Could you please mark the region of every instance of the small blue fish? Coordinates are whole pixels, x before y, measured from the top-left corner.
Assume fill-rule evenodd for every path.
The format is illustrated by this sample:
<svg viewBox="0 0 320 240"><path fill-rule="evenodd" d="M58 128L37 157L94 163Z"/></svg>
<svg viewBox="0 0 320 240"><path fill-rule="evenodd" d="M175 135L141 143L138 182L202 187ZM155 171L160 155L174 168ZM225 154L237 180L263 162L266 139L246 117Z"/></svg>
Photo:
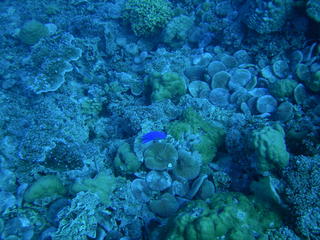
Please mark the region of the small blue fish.
<svg viewBox="0 0 320 240"><path fill-rule="evenodd" d="M157 131L152 131L148 133L147 133L142 136L142 143L146 143L154 140L165 139L167 136L167 134L163 132Z"/></svg>

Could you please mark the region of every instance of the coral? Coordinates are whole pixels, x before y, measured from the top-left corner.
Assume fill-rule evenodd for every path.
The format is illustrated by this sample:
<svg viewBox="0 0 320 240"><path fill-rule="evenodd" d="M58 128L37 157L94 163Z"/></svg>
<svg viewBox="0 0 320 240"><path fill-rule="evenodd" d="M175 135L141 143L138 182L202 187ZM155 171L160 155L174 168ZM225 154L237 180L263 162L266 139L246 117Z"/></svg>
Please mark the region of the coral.
<svg viewBox="0 0 320 240"><path fill-rule="evenodd" d="M220 71L216 73L212 76L211 83L211 88L226 88L227 84L229 81L231 77L231 76L228 72L224 71Z"/></svg>
<svg viewBox="0 0 320 240"><path fill-rule="evenodd" d="M163 41L173 48L181 47L185 42L188 36L188 34L193 24L194 18L182 15L172 19L167 25L164 31Z"/></svg>
<svg viewBox="0 0 320 240"><path fill-rule="evenodd" d="M214 105L220 107L228 107L230 103L229 102L230 94L228 90L224 88L215 88L211 90L208 97L209 101Z"/></svg>
<svg viewBox="0 0 320 240"><path fill-rule="evenodd" d="M132 150L130 145L128 143L124 143L119 146L117 153L114 159L113 164L117 172L122 175L127 174L131 174L137 171L140 167L141 163L138 159L137 157Z"/></svg>
<svg viewBox="0 0 320 240"><path fill-rule="evenodd" d="M101 112L103 103L97 99L96 98L92 99L88 97L83 97L85 98L80 99L81 105L81 111L85 114L93 116L97 116Z"/></svg>
<svg viewBox="0 0 320 240"><path fill-rule="evenodd" d="M101 153L98 153L98 146L88 143L89 131L79 110L79 105L68 97L60 94L55 94L55 96L48 97L40 96L38 100L29 102L31 108L22 107L12 115L9 124L13 135L19 139L18 143L18 147L14 156L19 159L17 164L20 178L30 178L30 171L44 171L49 170L49 172L59 172L78 169L85 165L92 165L88 168L94 170L93 164L97 162L97 159L101 159ZM23 127L20 125L27 123L29 123ZM41 125L41 130L38 129Z"/></svg>
<svg viewBox="0 0 320 240"><path fill-rule="evenodd" d="M285 198L284 198L290 207L292 216L295 218L295 223L297 231L307 239L318 239L320 232L320 204L319 200L320 186L320 156L308 157L302 155L293 158L290 162L290 165L284 169L283 173L285 184Z"/></svg>
<svg viewBox="0 0 320 240"><path fill-rule="evenodd" d="M81 169L84 165L81 154L79 153L78 148L79 146L68 143L61 141L57 141L52 149L47 152L45 159L41 164L47 168L52 169L59 171L65 171L77 169Z"/></svg>
<svg viewBox="0 0 320 240"><path fill-rule="evenodd" d="M291 97L293 96L293 92L296 87L298 84L297 82L291 79L281 79L274 82L269 85L269 90L272 95L278 98Z"/></svg>
<svg viewBox="0 0 320 240"><path fill-rule="evenodd" d="M318 0L308 0L306 6L306 11L309 17L310 17L317 22L320 22L320 1Z"/></svg>
<svg viewBox="0 0 320 240"><path fill-rule="evenodd" d="M154 191L158 191L159 192L164 190L170 187L172 183L172 179L168 172L164 171L157 171L151 170L147 175L145 179L145 181L150 189Z"/></svg>
<svg viewBox="0 0 320 240"><path fill-rule="evenodd" d="M73 68L70 62L75 61L79 59L82 53L81 49L74 46L73 41L74 39L72 35L68 34L58 34L60 35L53 36L49 38L43 39L36 44L32 49L30 60L25 68L25 75L27 87L33 90L37 94L48 92L55 91L64 83L65 79L65 73L69 72L73 70Z"/></svg>
<svg viewBox="0 0 320 240"><path fill-rule="evenodd" d="M149 204L151 211L160 216L161 217L169 217L174 215L178 209L179 208L179 204L178 203L174 196L168 193L165 193L159 197L159 199L154 200L150 201L150 204Z"/></svg>
<svg viewBox="0 0 320 240"><path fill-rule="evenodd" d="M1 239L12 240L16 240L20 239L29 240L35 238L35 231L37 230L33 225L32 220L40 220L36 223L38 228L43 228L42 223L40 219L40 217L32 214L34 216L26 216L27 214L22 213L21 209L19 209L20 213L18 214L21 216L14 217L5 221L5 225L3 231L1 231Z"/></svg>
<svg viewBox="0 0 320 240"><path fill-rule="evenodd" d="M273 229L269 231L268 232L268 239L277 240L301 240L301 238L296 235L295 232L287 227L282 227L278 229Z"/></svg>
<svg viewBox="0 0 320 240"><path fill-rule="evenodd" d="M171 7L170 2L166 0L128 0L125 5L124 10L124 18L129 22L134 33L138 36L146 36L151 35L156 33L164 27L173 15L173 11Z"/></svg>
<svg viewBox="0 0 320 240"><path fill-rule="evenodd" d="M74 193L78 193L82 191L85 191L97 194L97 195L103 204L109 205L110 203L110 196L114 190L115 188L116 178L111 174L110 174L106 171L100 171L93 179L89 178L86 178L79 181L75 183L71 186L71 191Z"/></svg>
<svg viewBox="0 0 320 240"><path fill-rule="evenodd" d="M318 71L314 73L313 72L312 80L309 82L305 84L310 88L313 92L319 93L320 91L320 70Z"/></svg>
<svg viewBox="0 0 320 240"><path fill-rule="evenodd" d="M184 114L183 120L177 120L169 123L167 128L167 132L177 140L182 141L185 137L190 136L195 139L191 144L192 150L200 153L203 163L207 163L213 160L216 154L218 147L223 143L224 139L225 133L224 129L204 120L194 111L190 108L185 111Z"/></svg>
<svg viewBox="0 0 320 240"><path fill-rule="evenodd" d="M100 202L98 197L94 194L89 192L80 192L72 201L70 206L68 206L61 210L58 214L59 222L59 226L53 238L55 240L60 240L64 239L73 240L85 240L89 238L96 238L97 221L96 214L97 210L97 206Z"/></svg>
<svg viewBox="0 0 320 240"><path fill-rule="evenodd" d="M173 72L169 72L162 74L158 73L154 73L150 75L146 78L145 83L146 88L145 90L147 95L150 100L154 102L159 101L166 99L178 100L180 97L186 93L186 86L184 80L177 73Z"/></svg>
<svg viewBox="0 0 320 240"><path fill-rule="evenodd" d="M237 90L242 87L245 87L246 84L248 84L252 77L252 75L250 71L246 69L237 68L231 75L230 80L228 83L228 85L229 89L233 90Z"/></svg>
<svg viewBox="0 0 320 240"><path fill-rule="evenodd" d="M56 195L63 195L67 192L66 191L61 181L57 176L51 175L46 175L48 176L43 176L36 180L25 192L23 197L26 202L32 202L38 199L41 199L47 197L52 197Z"/></svg>
<svg viewBox="0 0 320 240"><path fill-rule="evenodd" d="M214 183L213 182L206 179L206 181L205 179L201 186L199 195L202 200L205 200L210 198L214 195L216 190L215 187Z"/></svg>
<svg viewBox="0 0 320 240"><path fill-rule="evenodd" d="M277 186L279 185L279 181L278 181L274 178L270 176L266 176L268 177L261 177L259 180L251 182L250 187L251 191L253 192L256 198L262 201L270 206L270 204L274 204L274 205L282 203L281 202L280 197L277 191Z"/></svg>
<svg viewBox="0 0 320 240"><path fill-rule="evenodd" d="M215 60L211 62L208 66L208 73L212 78L216 73L227 70L227 68L221 61L217 61Z"/></svg>
<svg viewBox="0 0 320 240"><path fill-rule="evenodd" d="M29 45L33 45L37 43L40 39L48 35L48 30L46 26L39 22L35 20L31 20L31 21L26 22L21 29L18 35L19 39L24 43Z"/></svg>
<svg viewBox="0 0 320 240"><path fill-rule="evenodd" d="M283 102L279 105L275 114L275 119L286 122L286 121L291 120L294 116L294 105L287 101L285 102Z"/></svg>
<svg viewBox="0 0 320 240"><path fill-rule="evenodd" d="M195 80L197 81L193 81L188 85L188 89L190 93L193 97L200 97L210 90L208 83L201 81L199 81Z"/></svg>
<svg viewBox="0 0 320 240"><path fill-rule="evenodd" d="M186 151L180 150L178 154L177 166L173 169L173 173L175 176L184 178L190 180L196 178L199 174L200 173L201 161L200 157L195 154L191 155L190 153Z"/></svg>
<svg viewBox="0 0 320 240"><path fill-rule="evenodd" d="M250 28L261 34L265 34L281 30L281 29L286 21L291 10L293 6L293 0L283 0L285 1L273 0L263 1L263 2L256 0L257 1L252 1L250 9L247 16L244 19L245 24Z"/></svg>
<svg viewBox="0 0 320 240"><path fill-rule="evenodd" d="M302 63L298 63L296 67L296 73L298 78L304 83L307 88L314 92L319 92L320 90L320 71L314 71L310 66L309 67L310 63L305 63L307 64Z"/></svg>
<svg viewBox="0 0 320 240"><path fill-rule="evenodd" d="M270 113L275 112L278 104L276 99L273 96L269 95L264 95L259 97L256 103L256 107L258 112L263 114L264 113Z"/></svg>
<svg viewBox="0 0 320 240"><path fill-rule="evenodd" d="M267 126L261 129L255 130L252 135L252 143L253 147L257 154L258 161L257 165L260 172L269 171L278 171L285 167L288 163L289 159L289 154L286 149L285 139L284 141L285 134L283 128L278 124L273 127Z"/></svg>
<svg viewBox="0 0 320 240"><path fill-rule="evenodd" d="M170 144L165 143L155 142L147 148L144 152L144 162L145 166L149 169L158 170L172 169L176 166L176 162L178 158L178 153L174 146Z"/></svg>
<svg viewBox="0 0 320 240"><path fill-rule="evenodd" d="M260 204L239 193L217 193L207 202L200 200L191 202L178 213L177 216L172 218L167 225L168 230L166 235L166 239L171 240L211 240L226 239L233 240L246 239L251 240L258 239L255 237L259 236L259 239L264 239L268 230L279 227L281 223L279 216L275 213L265 208Z"/></svg>

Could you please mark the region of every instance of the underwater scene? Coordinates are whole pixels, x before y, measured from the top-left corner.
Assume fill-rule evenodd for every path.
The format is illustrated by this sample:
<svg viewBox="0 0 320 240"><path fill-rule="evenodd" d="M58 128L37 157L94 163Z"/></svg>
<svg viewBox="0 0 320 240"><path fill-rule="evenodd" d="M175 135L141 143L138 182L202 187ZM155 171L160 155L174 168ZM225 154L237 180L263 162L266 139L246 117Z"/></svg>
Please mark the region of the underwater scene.
<svg viewBox="0 0 320 240"><path fill-rule="evenodd" d="M0 240L320 240L320 0L1 0L0 6Z"/></svg>

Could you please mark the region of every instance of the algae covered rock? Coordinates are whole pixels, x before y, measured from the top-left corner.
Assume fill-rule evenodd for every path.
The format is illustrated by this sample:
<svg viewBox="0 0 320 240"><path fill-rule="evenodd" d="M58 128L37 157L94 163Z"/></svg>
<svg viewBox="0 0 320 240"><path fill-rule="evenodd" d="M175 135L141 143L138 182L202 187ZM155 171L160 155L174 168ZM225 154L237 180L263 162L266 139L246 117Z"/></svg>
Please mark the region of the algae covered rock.
<svg viewBox="0 0 320 240"><path fill-rule="evenodd" d="M289 154L286 149L285 138L284 140L285 134L283 128L278 124L273 127L267 126L261 129L255 130L252 135L252 141L253 147L256 152L258 160L258 170L262 172L267 171L280 170L286 166L287 166L289 159Z"/></svg>
<svg viewBox="0 0 320 240"><path fill-rule="evenodd" d="M215 240L222 239L235 240L244 239L249 240L266 239L268 230L278 228L281 223L279 216L275 213L265 208L260 204L247 197L240 193L235 193L230 192L216 194L208 201L204 201L200 200L191 202L178 213L176 217L174 217L169 221L167 229L166 238L168 240Z"/></svg>
<svg viewBox="0 0 320 240"><path fill-rule="evenodd" d="M43 176L36 180L25 192L23 197L26 202L32 202L35 200L41 199L47 197L52 197L56 195L64 195L66 192L65 188L62 182L57 176L53 175L46 175L48 176Z"/></svg>

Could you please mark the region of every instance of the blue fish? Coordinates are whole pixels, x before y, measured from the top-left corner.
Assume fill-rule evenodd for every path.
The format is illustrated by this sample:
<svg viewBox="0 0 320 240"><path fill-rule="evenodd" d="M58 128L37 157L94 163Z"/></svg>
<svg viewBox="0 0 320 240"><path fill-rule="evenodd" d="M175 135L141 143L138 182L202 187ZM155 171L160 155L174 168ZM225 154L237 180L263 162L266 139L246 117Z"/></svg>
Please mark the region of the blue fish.
<svg viewBox="0 0 320 240"><path fill-rule="evenodd" d="M167 136L167 134L163 132L159 131L152 131L148 133L147 133L142 136L142 143L146 143L154 140L165 139Z"/></svg>

